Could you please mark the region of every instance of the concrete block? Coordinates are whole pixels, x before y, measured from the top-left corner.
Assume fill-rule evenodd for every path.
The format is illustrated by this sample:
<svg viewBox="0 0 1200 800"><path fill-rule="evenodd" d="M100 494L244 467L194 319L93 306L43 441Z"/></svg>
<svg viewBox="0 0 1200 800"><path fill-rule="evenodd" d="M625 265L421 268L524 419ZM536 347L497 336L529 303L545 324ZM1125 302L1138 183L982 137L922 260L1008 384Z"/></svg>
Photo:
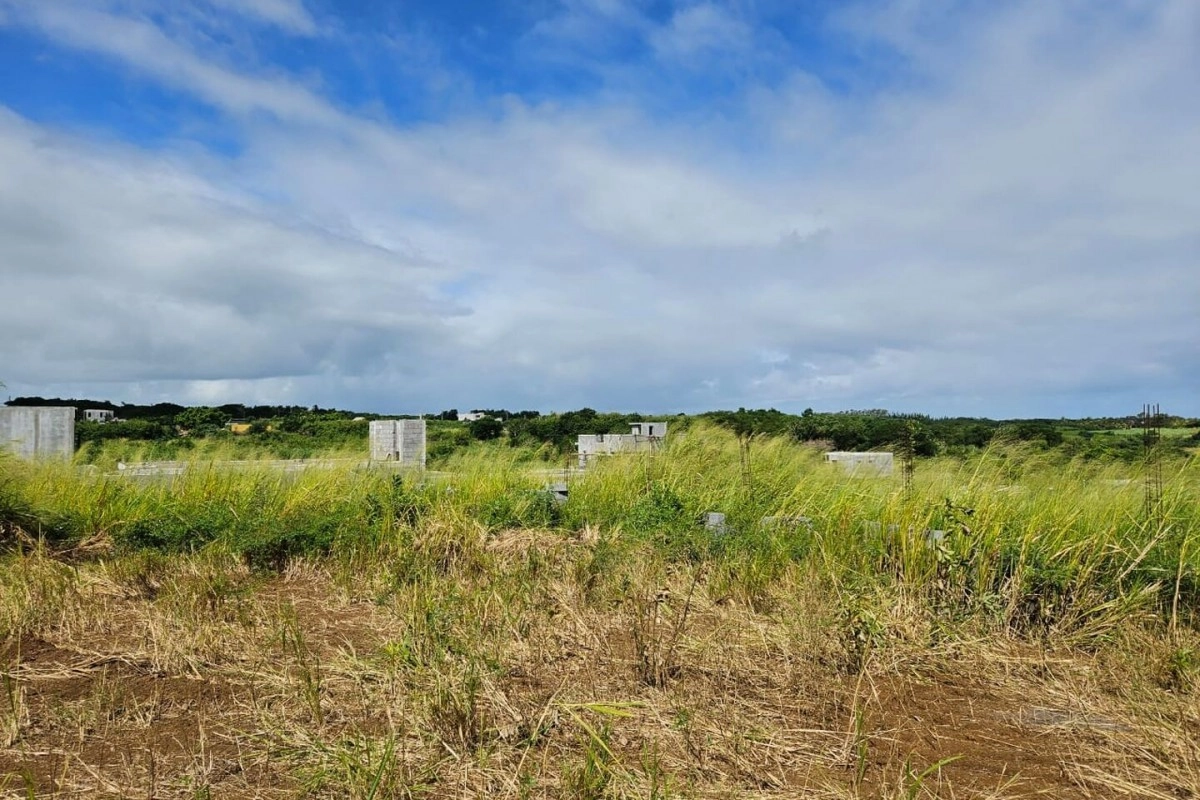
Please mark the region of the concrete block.
<svg viewBox="0 0 1200 800"><path fill-rule="evenodd" d="M373 420L369 424L370 460L375 461L384 461L391 460L398 451L398 444L396 440L396 428L394 420Z"/></svg>
<svg viewBox="0 0 1200 800"><path fill-rule="evenodd" d="M725 514L718 512L707 512L704 517L704 528L715 535L725 535L728 531Z"/></svg>
<svg viewBox="0 0 1200 800"><path fill-rule="evenodd" d="M426 424L424 419L410 420L379 420L371 421L369 426L370 448L370 457L372 461L396 462L402 465L424 469L426 465Z"/></svg>
<svg viewBox="0 0 1200 800"><path fill-rule="evenodd" d="M71 458L75 451L75 409L71 407L27 407L16 406L0 408L0 446L10 450L21 458Z"/></svg>
<svg viewBox="0 0 1200 800"><path fill-rule="evenodd" d="M426 442L426 422L422 420L399 420L400 456L398 460L403 464L425 468L427 455Z"/></svg>

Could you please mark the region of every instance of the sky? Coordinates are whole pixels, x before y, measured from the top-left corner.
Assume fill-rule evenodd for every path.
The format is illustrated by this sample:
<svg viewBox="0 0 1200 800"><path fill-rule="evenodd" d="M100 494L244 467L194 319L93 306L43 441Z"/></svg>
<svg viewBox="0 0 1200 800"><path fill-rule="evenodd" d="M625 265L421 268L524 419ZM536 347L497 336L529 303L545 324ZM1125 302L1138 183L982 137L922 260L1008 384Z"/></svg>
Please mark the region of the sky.
<svg viewBox="0 0 1200 800"><path fill-rule="evenodd" d="M383 413L483 408L636 410L667 413L743 407L791 411L878 408L934 414L1039 417L1126 415L1153 401L1172 413L1200 416L1200 4L1194 0L679 0L0 0L0 377L6 394L86 397L126 402L313 404Z"/></svg>

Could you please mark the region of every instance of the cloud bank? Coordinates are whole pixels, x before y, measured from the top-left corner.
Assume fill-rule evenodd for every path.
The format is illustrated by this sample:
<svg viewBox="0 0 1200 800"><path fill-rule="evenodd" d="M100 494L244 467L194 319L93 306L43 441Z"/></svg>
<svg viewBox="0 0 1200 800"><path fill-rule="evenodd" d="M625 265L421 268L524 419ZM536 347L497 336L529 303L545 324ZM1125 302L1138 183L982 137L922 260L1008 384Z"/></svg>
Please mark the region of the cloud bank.
<svg viewBox="0 0 1200 800"><path fill-rule="evenodd" d="M84 394L135 400L312 402L391 412L449 407L618 408L670 411L723 407L872 407L999 416L1127 413L1149 399L1183 413L1200 413L1200 153L1199 6L1191 2L958 4L938 1L862 4L819 17L791 18L770 4L681 4L656 18L636 2L581 0L467 32L401 19L367 31L329 7L290 0L211 0L185 5L82 1L0 3L0 32L29 47L28 75L58 69L65 114L50 114L17 91L0 95L0 377L14 394ZM349 65L359 56L365 70L407 82L412 97L454 97L419 110L368 90ZM94 69L117 114L76 95L79 69ZM420 41L426 60L396 64L396 42ZM129 113L164 118L151 134L128 121ZM486 59L507 46L514 55L503 73Z"/></svg>

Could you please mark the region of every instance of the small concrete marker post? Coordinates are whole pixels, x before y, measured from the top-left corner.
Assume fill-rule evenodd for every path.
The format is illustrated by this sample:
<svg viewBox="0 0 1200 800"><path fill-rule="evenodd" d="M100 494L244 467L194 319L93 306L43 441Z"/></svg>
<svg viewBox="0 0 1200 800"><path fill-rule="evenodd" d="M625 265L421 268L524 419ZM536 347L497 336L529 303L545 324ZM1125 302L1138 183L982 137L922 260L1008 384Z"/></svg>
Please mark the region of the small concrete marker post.
<svg viewBox="0 0 1200 800"><path fill-rule="evenodd" d="M725 514L718 512L707 512L704 517L704 526L706 530L717 536L724 536L728 531Z"/></svg>

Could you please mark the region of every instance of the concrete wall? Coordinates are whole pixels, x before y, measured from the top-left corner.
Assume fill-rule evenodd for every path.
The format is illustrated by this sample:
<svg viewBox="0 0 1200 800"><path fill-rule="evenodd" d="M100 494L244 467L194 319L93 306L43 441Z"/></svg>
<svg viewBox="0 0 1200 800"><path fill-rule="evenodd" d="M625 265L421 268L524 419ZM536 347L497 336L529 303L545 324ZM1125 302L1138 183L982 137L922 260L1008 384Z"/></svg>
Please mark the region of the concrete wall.
<svg viewBox="0 0 1200 800"><path fill-rule="evenodd" d="M632 434L642 436L661 438L665 438L667 434L667 422L663 421L648 421L646 422L631 423Z"/></svg>
<svg viewBox="0 0 1200 800"><path fill-rule="evenodd" d="M605 434L579 435L577 439L578 464L581 469L586 467L589 461L595 457L620 453L656 451L662 446L663 438L657 435L652 436L635 433L626 434ZM634 431L639 430L638 425L647 425L651 423L634 423ZM665 435L665 423L652 423L656 426L661 425Z"/></svg>
<svg viewBox="0 0 1200 800"><path fill-rule="evenodd" d="M400 445L398 460L403 464L424 469L426 464L426 420L398 420L398 438Z"/></svg>
<svg viewBox="0 0 1200 800"><path fill-rule="evenodd" d="M894 461L892 452L849 452L835 451L824 454L826 461L839 464L847 473L855 475L882 476L892 476Z"/></svg>
<svg viewBox="0 0 1200 800"><path fill-rule="evenodd" d="M24 458L71 458L75 451L75 409L71 407L1 407L0 412L0 446L11 451Z"/></svg>
<svg viewBox="0 0 1200 800"><path fill-rule="evenodd" d="M398 445L396 439L397 429L394 420L373 420L369 424L370 460L375 461L381 461L394 460L398 454Z"/></svg>
<svg viewBox="0 0 1200 800"><path fill-rule="evenodd" d="M636 437L631 434L594 434L592 435L578 435L577 440L577 449L581 456L604 455L609 455L620 452L629 452L635 450L637 444Z"/></svg>
<svg viewBox="0 0 1200 800"><path fill-rule="evenodd" d="M369 430L370 444L370 458L374 461L393 461L409 466L424 468L426 464L426 420L377 420L370 422Z"/></svg>

